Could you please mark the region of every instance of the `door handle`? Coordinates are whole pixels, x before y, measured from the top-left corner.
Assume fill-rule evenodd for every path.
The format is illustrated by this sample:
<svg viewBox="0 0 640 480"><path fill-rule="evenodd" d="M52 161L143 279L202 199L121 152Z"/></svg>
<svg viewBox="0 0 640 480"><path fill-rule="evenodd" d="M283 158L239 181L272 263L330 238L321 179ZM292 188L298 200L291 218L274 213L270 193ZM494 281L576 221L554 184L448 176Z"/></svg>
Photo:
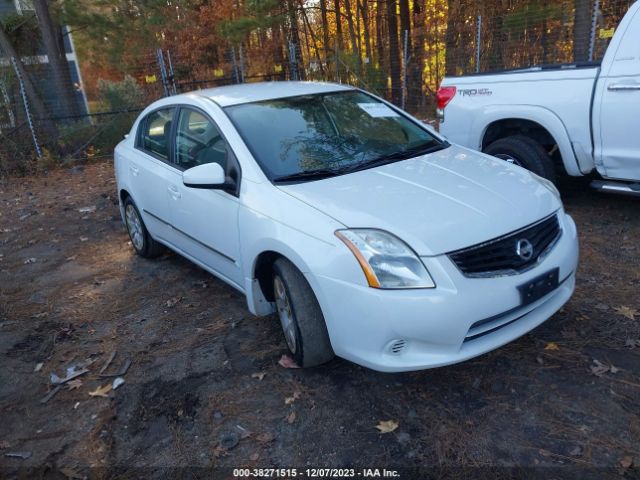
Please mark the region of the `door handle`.
<svg viewBox="0 0 640 480"><path fill-rule="evenodd" d="M174 199L178 199L181 198L181 194L175 186L171 186L167 188L169 192Z"/></svg>
<svg viewBox="0 0 640 480"><path fill-rule="evenodd" d="M608 86L608 90L611 91L631 91L640 90L640 84L612 84Z"/></svg>
<svg viewBox="0 0 640 480"><path fill-rule="evenodd" d="M131 173L135 176L137 176L139 172L139 170L136 166L132 165L130 165L130 169Z"/></svg>

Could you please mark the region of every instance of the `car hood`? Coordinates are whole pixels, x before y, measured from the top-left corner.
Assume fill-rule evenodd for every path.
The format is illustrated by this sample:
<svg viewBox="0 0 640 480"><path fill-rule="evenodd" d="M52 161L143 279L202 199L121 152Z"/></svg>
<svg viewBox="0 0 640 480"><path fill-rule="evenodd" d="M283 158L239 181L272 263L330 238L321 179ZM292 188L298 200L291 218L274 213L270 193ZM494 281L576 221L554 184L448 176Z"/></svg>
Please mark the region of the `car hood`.
<svg viewBox="0 0 640 480"><path fill-rule="evenodd" d="M283 191L332 217L349 228L375 228L385 230L404 240L421 256L437 255L477 244L519 229L545 217L561 207L561 203L548 189L525 170L501 160L459 146L452 146L441 151L367 170L317 181L277 186Z"/></svg>

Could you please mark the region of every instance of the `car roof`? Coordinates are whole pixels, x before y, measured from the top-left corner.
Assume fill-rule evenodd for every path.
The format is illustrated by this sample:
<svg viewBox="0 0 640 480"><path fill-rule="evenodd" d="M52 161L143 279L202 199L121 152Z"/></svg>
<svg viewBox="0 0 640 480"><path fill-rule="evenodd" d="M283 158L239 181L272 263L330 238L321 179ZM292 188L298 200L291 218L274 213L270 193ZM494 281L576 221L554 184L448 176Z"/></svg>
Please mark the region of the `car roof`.
<svg viewBox="0 0 640 480"><path fill-rule="evenodd" d="M271 82L249 83L219 87L191 92L191 94L211 99L222 107L266 100L322 93L354 90L352 86L321 82L282 81L280 82Z"/></svg>

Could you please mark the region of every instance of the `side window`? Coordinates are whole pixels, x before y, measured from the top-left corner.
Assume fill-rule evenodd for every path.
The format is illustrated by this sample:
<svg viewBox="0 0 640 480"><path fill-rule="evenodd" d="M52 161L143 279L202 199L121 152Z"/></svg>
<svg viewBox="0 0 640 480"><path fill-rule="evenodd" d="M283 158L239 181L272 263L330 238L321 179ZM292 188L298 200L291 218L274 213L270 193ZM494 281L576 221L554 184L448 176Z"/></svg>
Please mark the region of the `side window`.
<svg viewBox="0 0 640 480"><path fill-rule="evenodd" d="M164 160L168 160L169 156L170 136L173 115L175 110L174 108L166 108L154 112L148 115L141 124L142 131L140 138L140 147L144 150L155 155Z"/></svg>
<svg viewBox="0 0 640 480"><path fill-rule="evenodd" d="M179 168L186 169L208 163L218 162L227 173L228 153L227 145L219 130L206 116L195 110L182 108L179 116L176 143L176 155L175 162Z"/></svg>

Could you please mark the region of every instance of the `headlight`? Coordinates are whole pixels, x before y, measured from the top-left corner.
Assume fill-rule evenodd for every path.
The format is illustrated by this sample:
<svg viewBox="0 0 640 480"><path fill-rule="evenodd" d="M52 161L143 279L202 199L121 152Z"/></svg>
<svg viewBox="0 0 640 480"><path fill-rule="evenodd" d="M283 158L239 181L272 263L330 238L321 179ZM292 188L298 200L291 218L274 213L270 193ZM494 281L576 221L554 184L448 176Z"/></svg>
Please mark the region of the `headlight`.
<svg viewBox="0 0 640 480"><path fill-rule="evenodd" d="M434 288L435 284L424 265L412 249L401 240L388 232L371 229L351 229L335 231L336 236L344 242L354 255L358 261L370 286L374 288L389 289Z"/></svg>
<svg viewBox="0 0 640 480"><path fill-rule="evenodd" d="M554 194L559 201L561 201L561 197L560 193L554 184L549 180L536 174L533 172L529 171L530 175L536 180L544 185L550 192Z"/></svg>

